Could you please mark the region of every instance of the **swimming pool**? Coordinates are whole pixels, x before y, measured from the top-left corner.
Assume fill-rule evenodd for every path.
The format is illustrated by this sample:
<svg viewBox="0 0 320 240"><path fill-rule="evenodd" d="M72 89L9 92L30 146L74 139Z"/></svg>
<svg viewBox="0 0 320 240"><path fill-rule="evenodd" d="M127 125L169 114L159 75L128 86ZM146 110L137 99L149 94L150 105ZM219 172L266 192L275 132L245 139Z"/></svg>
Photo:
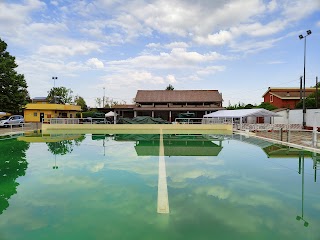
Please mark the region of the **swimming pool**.
<svg viewBox="0 0 320 240"><path fill-rule="evenodd" d="M311 153L240 135L198 134L143 134L139 135L127 134L85 134L39 135L24 136L0 141L0 239L150 239L320 239L320 187L316 177L317 156Z"/></svg>

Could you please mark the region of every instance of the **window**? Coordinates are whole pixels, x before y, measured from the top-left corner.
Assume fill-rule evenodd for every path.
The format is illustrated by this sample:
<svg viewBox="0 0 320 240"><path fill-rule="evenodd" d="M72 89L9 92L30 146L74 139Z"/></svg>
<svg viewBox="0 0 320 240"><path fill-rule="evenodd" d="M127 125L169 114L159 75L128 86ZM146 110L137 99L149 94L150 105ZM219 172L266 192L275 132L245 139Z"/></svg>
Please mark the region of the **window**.
<svg viewBox="0 0 320 240"><path fill-rule="evenodd" d="M34 117L37 117L37 112L34 112L33 116L34 114Z"/></svg>
<svg viewBox="0 0 320 240"><path fill-rule="evenodd" d="M273 102L273 95L270 95L270 102Z"/></svg>

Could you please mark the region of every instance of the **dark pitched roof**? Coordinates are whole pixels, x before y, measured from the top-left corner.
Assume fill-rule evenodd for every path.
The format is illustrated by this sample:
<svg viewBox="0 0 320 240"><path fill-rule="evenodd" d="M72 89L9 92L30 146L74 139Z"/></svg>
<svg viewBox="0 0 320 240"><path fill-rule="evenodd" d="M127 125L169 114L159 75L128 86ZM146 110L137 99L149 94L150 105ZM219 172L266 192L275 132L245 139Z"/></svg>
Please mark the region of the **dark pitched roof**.
<svg viewBox="0 0 320 240"><path fill-rule="evenodd" d="M138 90L135 100L136 103L145 102L143 103L151 102L149 103L156 102L211 102L222 102L222 97L218 90Z"/></svg>

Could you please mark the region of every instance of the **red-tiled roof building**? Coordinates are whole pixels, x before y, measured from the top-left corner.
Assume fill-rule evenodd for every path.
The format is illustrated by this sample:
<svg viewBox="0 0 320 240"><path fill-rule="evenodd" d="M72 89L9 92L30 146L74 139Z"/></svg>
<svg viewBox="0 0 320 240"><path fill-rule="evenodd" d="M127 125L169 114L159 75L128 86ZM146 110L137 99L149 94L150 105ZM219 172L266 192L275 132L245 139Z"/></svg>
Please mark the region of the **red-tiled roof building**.
<svg viewBox="0 0 320 240"><path fill-rule="evenodd" d="M279 108L285 108L294 109L296 105L300 100L300 94L302 94L302 98L303 96L303 91L301 92L299 88L277 88L269 87L267 91L263 94L264 102L267 102ZM306 97L309 97L308 96L316 91L316 88L306 88Z"/></svg>

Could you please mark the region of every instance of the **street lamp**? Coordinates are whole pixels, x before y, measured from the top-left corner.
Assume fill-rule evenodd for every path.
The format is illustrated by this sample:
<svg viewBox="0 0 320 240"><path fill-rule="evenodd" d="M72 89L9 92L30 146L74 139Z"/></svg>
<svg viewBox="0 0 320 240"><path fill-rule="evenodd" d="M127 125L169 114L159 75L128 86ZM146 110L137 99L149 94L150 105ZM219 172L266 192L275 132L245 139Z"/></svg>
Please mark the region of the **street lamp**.
<svg viewBox="0 0 320 240"><path fill-rule="evenodd" d="M308 30L306 31L307 35L303 36L304 35L299 35L299 39L301 40L304 39L304 67L303 84L304 91L303 96L303 127L304 129L306 125L305 116L306 111L305 100L306 96L305 91L305 77L306 73L305 75L306 58L306 37L310 35L312 33L311 30Z"/></svg>
<svg viewBox="0 0 320 240"><path fill-rule="evenodd" d="M53 81L54 79L54 84L53 93L54 103L56 103L55 92L55 80L59 79L57 78L59 77L52 77Z"/></svg>

